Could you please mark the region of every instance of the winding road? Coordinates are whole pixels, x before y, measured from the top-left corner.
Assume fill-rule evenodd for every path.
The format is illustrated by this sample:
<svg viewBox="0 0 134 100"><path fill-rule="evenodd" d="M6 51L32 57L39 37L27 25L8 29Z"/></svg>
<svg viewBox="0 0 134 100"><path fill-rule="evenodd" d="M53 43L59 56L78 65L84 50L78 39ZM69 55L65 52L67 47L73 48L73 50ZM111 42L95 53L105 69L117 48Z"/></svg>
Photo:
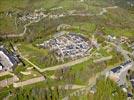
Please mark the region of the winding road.
<svg viewBox="0 0 134 100"><path fill-rule="evenodd" d="M93 51L90 55L83 58L72 61L71 61L67 63L55 66L42 69L38 67L38 66L34 64L26 58L22 56L21 55L22 59L23 59L30 64L40 72L50 71L55 70L62 69L63 68L70 67L77 64L81 63L88 60L92 57L92 55L96 53L96 51ZM91 52L91 51L90 50L90 52Z"/></svg>
<svg viewBox="0 0 134 100"><path fill-rule="evenodd" d="M89 14L91 13L85 14L80 14L82 13L76 14L73 12L75 10L72 10L73 13L68 13L70 12L72 11L67 11L69 12L65 14L56 15L50 14L46 15L45 13L42 18L39 17L38 19L34 20L31 21L23 26L24 28L23 32L19 34L14 34L4 35L0 36L0 37L4 38L8 37L6 38L10 38L23 37L25 35L28 28L28 26L29 26L34 23L37 23L43 19L47 17L51 19L52 17L52 19L57 18L59 18L69 16L82 16L80 17L86 16L90 16L88 17L93 16L97 16L95 15L99 16L104 14L108 12L108 9L117 9L118 7L119 6L115 6L111 7L108 7L102 8L102 12L101 10L98 14Z"/></svg>

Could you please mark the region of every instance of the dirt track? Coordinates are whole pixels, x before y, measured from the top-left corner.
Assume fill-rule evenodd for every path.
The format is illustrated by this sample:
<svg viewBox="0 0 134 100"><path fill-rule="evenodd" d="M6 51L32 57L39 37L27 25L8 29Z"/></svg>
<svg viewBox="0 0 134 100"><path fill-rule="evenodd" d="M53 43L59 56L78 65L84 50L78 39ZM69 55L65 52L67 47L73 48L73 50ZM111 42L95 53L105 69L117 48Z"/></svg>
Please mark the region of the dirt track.
<svg viewBox="0 0 134 100"><path fill-rule="evenodd" d="M50 14L46 15L44 13L44 15L41 19L39 16L39 19L33 20L23 26L24 28L23 32L19 34L14 34L4 35L0 36L0 37L4 38L8 37L7 38L23 37L26 33L28 25L29 26L34 23L37 23L43 19L47 17L51 18L55 18L55 17L59 18L69 16L81 16L79 17L90 16L88 17L93 16L97 16L95 15L100 16L108 12L108 9L117 9L118 7L119 6L115 6L111 7L108 7L102 8L102 12L101 10L100 12L96 14L92 14L88 13L89 14L84 14L78 13L80 14L70 13L72 14L66 13L66 16L65 14L55 15Z"/></svg>
<svg viewBox="0 0 134 100"><path fill-rule="evenodd" d="M54 70L63 69L61 68L71 67L72 66L86 61L89 60L96 51L94 51L94 53L93 51L91 55L90 53L90 55L83 58L72 61L71 61L67 63L55 66L42 69L38 67L38 66L34 64L26 58L25 57L21 57L30 64L40 72L50 71Z"/></svg>
<svg viewBox="0 0 134 100"><path fill-rule="evenodd" d="M23 86L32 84L40 82L45 80L46 79L42 76L40 77L34 78L21 82L15 83L14 82L13 87L17 88L18 87L23 87Z"/></svg>

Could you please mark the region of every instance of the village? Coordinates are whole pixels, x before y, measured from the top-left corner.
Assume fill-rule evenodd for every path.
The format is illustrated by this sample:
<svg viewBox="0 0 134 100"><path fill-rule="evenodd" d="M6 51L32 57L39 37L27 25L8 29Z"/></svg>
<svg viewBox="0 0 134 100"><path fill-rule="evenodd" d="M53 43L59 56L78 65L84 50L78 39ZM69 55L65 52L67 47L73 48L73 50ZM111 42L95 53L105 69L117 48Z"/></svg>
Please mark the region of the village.
<svg viewBox="0 0 134 100"><path fill-rule="evenodd" d="M92 39L88 39L84 36L77 33L69 32L60 32L55 34L55 36L49 40L37 45L38 48L41 48L50 50L50 52L54 52L57 60L60 60L64 62L64 59L68 58L69 60L70 58L74 61L72 61L72 65L78 64L80 60L80 59L84 59L89 56L93 53L91 52L93 48L96 49L100 48L99 45L95 39L95 37L92 37ZM42 69L35 65L30 61L26 58L20 56L22 55L18 54L17 53L17 52L13 45L11 45L13 49L14 50L7 50L6 47L2 46L0 48L0 59L1 57L0 64L0 77L4 77L6 75L12 75L8 78L0 81L0 87L6 87L9 85L13 84L13 87L18 87L40 82L46 80L46 78L40 74L38 78L36 74L34 74L33 78L32 78L20 83L19 80L22 80L13 73L13 71L16 67L22 63L25 67L25 63L23 62L27 62L30 64L39 72L43 73L44 71L55 70L61 69L65 67L64 65L71 65L71 62L67 64L68 63L62 65L50 67L51 68L46 68ZM121 47L117 46L117 44L114 44L116 38L111 36L107 36L107 38L106 38L108 43L113 45L117 48L117 52L121 52L123 54L124 58L124 62L116 67L113 66L113 68L103 72L101 72L105 77L109 78L118 84L119 87L123 87L122 88L125 93L128 93L128 97L133 97L133 96L132 92L127 90L128 88L128 82L130 82L132 86L133 89L134 87L134 82L133 71L134 69L133 64L133 60L127 55L131 53L130 52L122 49ZM94 63L106 61L111 59L113 58L109 56L109 57L98 58L98 56L96 60L94 60ZM129 48L130 47L133 50L133 43L132 42L131 47L129 43L128 45L128 40L124 37L120 39L120 43L122 44L127 43ZM20 72L25 76L30 75L32 74L31 70L30 72ZM91 86L90 89L90 93L95 93L96 89L94 90L93 91ZM78 60L77 62L73 64L77 58ZM129 77L127 81L126 77ZM133 51L131 56L133 56ZM52 77L50 77L53 79L56 79ZM95 54L98 55L98 53ZM30 69L32 68L27 68ZM36 82L35 80L36 78Z"/></svg>
<svg viewBox="0 0 134 100"><path fill-rule="evenodd" d="M70 58L75 59L77 57L81 57L87 54L87 53L92 47L91 41L89 41L84 37L80 35L76 35L75 33L67 33L69 34L58 36L60 37L56 37L53 39L48 40L50 41L46 41L42 44L40 44L40 47L47 48L48 48L56 53L57 57L57 58L65 60L63 59L66 58Z"/></svg>
<svg viewBox="0 0 134 100"><path fill-rule="evenodd" d="M1 0L0 3L0 100L134 100L134 27L134 4L133 0Z"/></svg>

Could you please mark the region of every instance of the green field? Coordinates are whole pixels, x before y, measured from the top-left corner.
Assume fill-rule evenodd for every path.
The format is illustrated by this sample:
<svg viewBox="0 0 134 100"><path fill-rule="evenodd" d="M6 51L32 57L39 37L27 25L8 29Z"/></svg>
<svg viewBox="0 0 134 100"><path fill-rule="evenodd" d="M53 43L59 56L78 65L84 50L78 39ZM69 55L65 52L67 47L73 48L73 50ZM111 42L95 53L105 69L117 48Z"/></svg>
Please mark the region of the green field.
<svg viewBox="0 0 134 100"><path fill-rule="evenodd" d="M4 76L0 76L0 81L5 80L14 76L10 75L6 75Z"/></svg>
<svg viewBox="0 0 134 100"><path fill-rule="evenodd" d="M90 1L80 2L80 0L48 0L42 1L44 0L39 0L38 2L35 0L2 0L0 4L0 12L4 12L3 18L2 16L0 19L0 28L1 34L4 33L9 33L7 34L16 33L21 33L23 30L23 23L22 23L17 20L19 24L17 25L18 27L16 28L15 22L16 12L20 12L22 13L28 10L28 12L31 12L36 9L44 8L48 10L48 13L49 12L53 12L53 11L49 11L51 8L62 7L64 8L54 11L55 12L59 13L63 13L72 10L77 10L81 12L85 11L86 12L90 13L95 14L99 13L103 7L105 7L109 6L110 1L106 3L105 0L97 1ZM82 30L86 30L89 33L94 33L96 30L105 32L107 34L115 33L117 36L122 35L128 36L130 37L134 35L133 32L134 32L133 28L134 24L133 20L134 18L133 13L129 12L128 13L125 9L119 8L115 9L117 10L108 10L108 13L103 15L104 16L93 16L88 18L86 17L81 17L79 16L74 19L75 18L69 17L65 17L65 20L64 18L58 19L57 24L53 24L56 22L53 19L51 24L51 19L49 22L45 21L41 21L46 24L45 25L39 22L40 23L35 23L38 25L32 25L31 28L32 34L39 34L39 33L43 34L47 33L51 34L53 31L53 29L57 27L58 23L63 23L72 25L72 28L76 27L76 31ZM5 16L8 11L14 11L13 17L10 18L6 17ZM104 26L104 30L100 29ZM114 6L114 3L113 5L110 6ZM30 37L31 35L27 36ZM38 26L39 28L36 27ZM38 37L37 35L36 38ZM45 30L44 28L45 26Z"/></svg>
<svg viewBox="0 0 134 100"><path fill-rule="evenodd" d="M38 67L43 69L44 68L49 67L60 64L62 62L58 62L53 53L50 52L46 49L39 48L35 47L34 46L30 44L22 43L20 47L19 45L19 49L21 53L25 56L26 56L27 59L33 63L38 66Z"/></svg>
<svg viewBox="0 0 134 100"><path fill-rule="evenodd" d="M68 28L61 29L61 31L75 32L83 35L90 39L94 36L100 46L97 48L94 47L93 50L97 52L88 60L78 64L65 68L52 71L48 71L41 73L36 68L27 69L33 66L24 60L26 66L18 65L13 72L21 80L19 81L24 81L33 78L42 76L47 77L45 81L30 85L18 88L13 88L12 84L8 87L0 88L0 100L9 95L10 99L11 100L59 100L66 96L75 91L75 90L58 89L58 85L65 85L69 84L82 85L87 86L90 79L94 78L98 74L107 68L112 68L118 65L124 61L124 59L122 55L116 51L114 47L109 44L105 42L107 35L116 36L118 40L121 36L125 36L133 42L134 36L134 11L133 7L129 7L126 0L84 0L84 2L80 2L80 0L0 0L0 36L7 34L19 34L23 33L24 29L24 25L28 24L32 20L25 21L21 21L18 16L26 15L30 13L31 14L36 10L41 8L45 10L44 13L50 15L64 14L66 16L54 19L47 17L38 22L31 24L27 27L26 33L23 37L19 38L6 38L0 39L0 44L1 42L7 45L11 42L17 45L19 53L24 57L37 66L42 69L49 67L66 63L73 60L71 59L67 59L63 62L57 60L55 54L47 49L40 48L35 45L41 43L52 38L54 34L58 32L57 27L62 24L66 24L72 26ZM101 79L97 80L96 87L97 91L94 95L90 93L74 97L68 98L71 100L126 100L126 94L122 93L122 90L114 83L107 79L106 81L104 77ZM94 60L110 56L114 57L110 60L94 63ZM122 44L123 49L127 50L132 52L132 49L126 44ZM12 77L9 75L4 76L0 77L0 81ZM66 14L73 11L77 14L82 14L75 16ZM107 9L107 7L113 7L118 5L118 8L114 9ZM103 12L104 8L106 8L107 12L101 15L98 15ZM29 72L31 73L28 76L23 74ZM114 97L113 95L113 91L117 91ZM90 16L84 16L84 14L90 14ZM104 48L109 45L108 49ZM61 9L55 9L59 7ZM56 78L52 78L53 75ZM55 89L51 89L52 86ZM10 92L12 94L10 97Z"/></svg>
<svg viewBox="0 0 134 100"><path fill-rule="evenodd" d="M108 100L106 99L110 100L108 99L113 100L126 100L127 96L127 94L126 94L112 81L108 79L105 79L104 77L99 79L98 79L96 87L97 91L94 95L89 92L89 93L78 96L73 96L68 99L73 100Z"/></svg>

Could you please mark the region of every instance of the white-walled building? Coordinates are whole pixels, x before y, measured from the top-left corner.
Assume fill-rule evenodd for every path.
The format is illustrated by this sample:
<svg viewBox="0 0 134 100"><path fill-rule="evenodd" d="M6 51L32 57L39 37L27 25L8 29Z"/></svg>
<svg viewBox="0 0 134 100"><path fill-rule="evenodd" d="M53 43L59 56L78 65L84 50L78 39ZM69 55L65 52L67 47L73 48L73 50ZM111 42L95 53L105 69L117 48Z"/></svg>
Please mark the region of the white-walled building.
<svg viewBox="0 0 134 100"><path fill-rule="evenodd" d="M4 49L6 48L0 47L0 71L4 71L12 69L12 66L13 68L16 64L17 66L17 62L15 58L12 54L7 51L9 50Z"/></svg>
<svg viewBox="0 0 134 100"><path fill-rule="evenodd" d="M118 83L119 87L121 85L125 85L126 83L126 76L128 72L129 69L131 69L133 64L132 65L132 61L129 60L125 62L119 65L119 66L112 69L108 72L106 73L106 77L110 77L109 78L117 83Z"/></svg>

